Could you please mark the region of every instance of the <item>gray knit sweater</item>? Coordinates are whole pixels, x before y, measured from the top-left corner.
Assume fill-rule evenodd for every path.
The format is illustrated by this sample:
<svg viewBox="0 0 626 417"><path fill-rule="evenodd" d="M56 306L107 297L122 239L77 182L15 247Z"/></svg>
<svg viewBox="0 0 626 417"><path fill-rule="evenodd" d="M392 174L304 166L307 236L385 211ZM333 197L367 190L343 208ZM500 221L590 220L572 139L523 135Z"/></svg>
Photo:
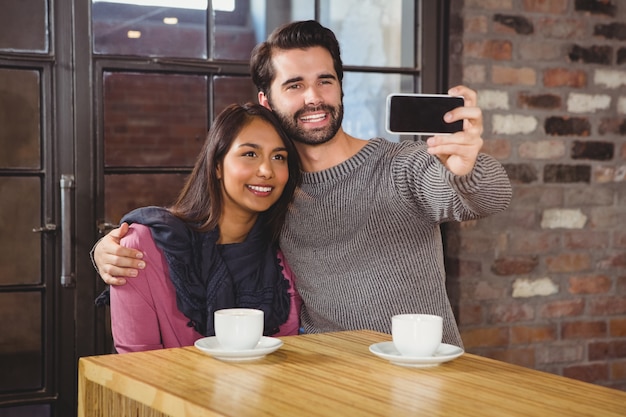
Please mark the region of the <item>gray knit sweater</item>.
<svg viewBox="0 0 626 417"><path fill-rule="evenodd" d="M318 332L367 329L390 333L392 315L402 313L425 313L441 315L444 319L443 341L460 347L462 343L446 291L442 241L439 226L442 222L474 219L505 210L511 199L511 185L501 164L485 154L480 154L473 172L461 177L453 175L434 157L428 154L424 142L407 142L395 143L377 138L371 140L354 156L341 164L320 172L304 173L302 186L298 190L287 218L281 241L281 247L296 277L296 285L304 302L301 319L306 332Z"/></svg>

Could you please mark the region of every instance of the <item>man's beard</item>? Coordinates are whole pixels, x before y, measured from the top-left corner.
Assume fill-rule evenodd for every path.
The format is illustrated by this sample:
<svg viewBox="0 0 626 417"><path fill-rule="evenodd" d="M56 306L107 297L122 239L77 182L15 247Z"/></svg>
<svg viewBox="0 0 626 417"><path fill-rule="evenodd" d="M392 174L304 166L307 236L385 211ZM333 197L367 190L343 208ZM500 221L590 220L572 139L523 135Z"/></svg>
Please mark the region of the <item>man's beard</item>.
<svg viewBox="0 0 626 417"><path fill-rule="evenodd" d="M269 103L279 120L281 125L289 137L296 142L311 145L316 145L325 143L331 140L336 134L341 126L344 112L342 103L337 107L324 104L316 106L308 106L298 110L295 114L291 115L278 112L271 102ZM309 130L303 129L298 123L300 116L307 112L319 111L321 110L326 111L331 119L330 124L324 128Z"/></svg>

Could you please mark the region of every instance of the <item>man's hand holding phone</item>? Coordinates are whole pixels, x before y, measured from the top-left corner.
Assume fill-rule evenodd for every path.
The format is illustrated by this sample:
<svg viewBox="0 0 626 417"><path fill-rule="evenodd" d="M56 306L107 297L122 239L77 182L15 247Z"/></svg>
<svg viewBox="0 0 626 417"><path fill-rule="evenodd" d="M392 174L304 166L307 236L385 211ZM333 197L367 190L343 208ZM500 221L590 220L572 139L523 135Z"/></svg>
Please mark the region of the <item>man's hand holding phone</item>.
<svg viewBox="0 0 626 417"><path fill-rule="evenodd" d="M483 145L482 133L483 129L482 111L476 106L477 100L476 92L464 86L457 86L450 89L447 95L433 95L407 94L389 95L387 102L387 130L391 133L407 134L431 136L426 141L429 153L438 157L448 170L457 175L466 175L472 170L479 152Z"/></svg>
<svg viewBox="0 0 626 417"><path fill-rule="evenodd" d="M444 115L444 120L449 123L457 121L463 121L463 130L450 135L437 135L427 139L428 153L437 156L447 169L457 176L465 175L472 171L479 153L483 145L483 140L481 136L483 131L483 122L481 109L477 107L477 95L475 91L463 86L457 86L449 89L448 94L455 96L462 96L465 102L464 106L453 109Z"/></svg>

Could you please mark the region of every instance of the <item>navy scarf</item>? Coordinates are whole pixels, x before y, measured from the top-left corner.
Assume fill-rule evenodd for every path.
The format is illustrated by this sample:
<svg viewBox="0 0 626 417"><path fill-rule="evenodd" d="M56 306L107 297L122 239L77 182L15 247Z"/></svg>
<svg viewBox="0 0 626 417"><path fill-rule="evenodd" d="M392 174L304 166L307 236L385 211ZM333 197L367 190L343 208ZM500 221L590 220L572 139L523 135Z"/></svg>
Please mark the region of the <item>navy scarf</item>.
<svg viewBox="0 0 626 417"><path fill-rule="evenodd" d="M288 319L290 300L288 292L289 284L284 277L275 250L262 226L261 214L244 242L224 245L216 244L220 234L217 229L207 232L198 232L164 208L156 207L145 207L131 211L120 221L130 223L139 223L150 227L152 236L156 244L163 252L169 268L170 277L176 290L177 307L190 320L189 325L201 334L208 336L214 335L214 311L225 308L251 308L264 310L264 335L270 335L278 332L278 327Z"/></svg>

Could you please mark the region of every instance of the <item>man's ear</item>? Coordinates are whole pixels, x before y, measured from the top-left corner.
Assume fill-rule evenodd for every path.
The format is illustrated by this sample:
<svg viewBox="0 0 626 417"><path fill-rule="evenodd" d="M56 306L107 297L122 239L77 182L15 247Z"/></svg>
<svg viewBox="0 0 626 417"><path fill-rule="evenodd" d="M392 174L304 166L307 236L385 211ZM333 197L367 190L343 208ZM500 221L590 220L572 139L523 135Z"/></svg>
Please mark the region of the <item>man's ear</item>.
<svg viewBox="0 0 626 417"><path fill-rule="evenodd" d="M267 97L264 92L260 92L262 91L258 92L258 103L270 110L272 110Z"/></svg>

